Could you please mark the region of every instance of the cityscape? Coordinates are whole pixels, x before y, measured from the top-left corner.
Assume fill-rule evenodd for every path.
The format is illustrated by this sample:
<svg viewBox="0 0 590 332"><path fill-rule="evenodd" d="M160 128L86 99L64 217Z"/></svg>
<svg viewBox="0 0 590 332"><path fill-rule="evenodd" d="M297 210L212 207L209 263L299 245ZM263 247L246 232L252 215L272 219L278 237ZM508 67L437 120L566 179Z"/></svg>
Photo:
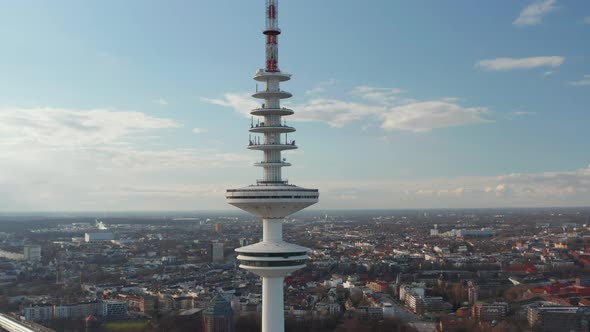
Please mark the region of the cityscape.
<svg viewBox="0 0 590 332"><path fill-rule="evenodd" d="M590 332L590 168L588 164L589 78L590 3L580 1L532 0L502 4L464 1L460 3L431 2L285 1L273 0L208 2L158 1L45 2L36 1L0 3L0 39L6 47L0 65L0 287L0 332L186 332Z"/></svg>
<svg viewBox="0 0 590 332"><path fill-rule="evenodd" d="M311 248L306 266L285 278L285 331L566 331L583 331L589 318L590 284L590 208L535 209L350 211L302 212L285 219L284 240ZM74 331L88 328L107 331L128 324L130 330L209 331L206 324L217 324L216 331L259 331L261 327L262 285L260 276L239 268L235 249L257 243L262 237L262 224L255 216L239 213L178 214L170 215L153 213L140 216L116 215L95 219L87 215L18 216L2 217L0 280L2 287L1 311L54 330Z"/></svg>

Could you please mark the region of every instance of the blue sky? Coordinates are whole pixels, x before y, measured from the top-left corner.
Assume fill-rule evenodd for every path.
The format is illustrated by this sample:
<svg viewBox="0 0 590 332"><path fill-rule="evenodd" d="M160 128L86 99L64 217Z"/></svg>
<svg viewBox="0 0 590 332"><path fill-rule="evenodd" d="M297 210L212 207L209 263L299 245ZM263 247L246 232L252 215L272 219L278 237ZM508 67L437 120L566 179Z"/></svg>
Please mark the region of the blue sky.
<svg viewBox="0 0 590 332"><path fill-rule="evenodd" d="M321 189L321 201L317 208L412 208L587 205L590 200L590 113L590 2L554 0L488 2L476 1L411 1L285 0L280 2L280 68L294 77L282 87L295 95L285 103L297 112L288 122L298 129L294 136L300 149L286 156L294 166L284 170L285 177L295 184ZM250 110L257 102L248 96L256 89L253 74L264 62L264 1L5 1L0 4L0 74L0 210L166 210L231 209L224 202L224 189L251 184L262 171L250 165L261 157L246 149Z"/></svg>

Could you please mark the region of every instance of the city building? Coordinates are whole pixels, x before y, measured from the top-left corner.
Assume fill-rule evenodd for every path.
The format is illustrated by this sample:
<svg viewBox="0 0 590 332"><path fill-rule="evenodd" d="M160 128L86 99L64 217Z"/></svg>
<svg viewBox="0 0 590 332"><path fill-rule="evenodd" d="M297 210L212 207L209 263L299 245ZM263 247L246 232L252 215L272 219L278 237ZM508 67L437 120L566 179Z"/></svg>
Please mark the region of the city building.
<svg viewBox="0 0 590 332"><path fill-rule="evenodd" d="M399 291L399 297L400 301L405 302L403 303L407 302L407 297L405 296L411 293L414 293L421 297L424 297L425 293L425 284L421 283L419 284L405 285L401 285Z"/></svg>
<svg viewBox="0 0 590 332"><path fill-rule="evenodd" d="M389 282L377 281L375 282L371 282L367 284L367 287L376 293L383 293L388 291L389 289Z"/></svg>
<svg viewBox="0 0 590 332"><path fill-rule="evenodd" d="M41 246L37 245L30 245L30 244L24 246L23 255L24 253L24 258L25 260L33 262L37 262L41 260Z"/></svg>
<svg viewBox="0 0 590 332"><path fill-rule="evenodd" d="M250 244L250 241L248 239L244 238L240 238L239 241L239 246L241 247L246 246Z"/></svg>
<svg viewBox="0 0 590 332"><path fill-rule="evenodd" d="M53 309L54 318L57 319L69 319L72 317L71 313L72 309L71 311L72 306L68 305L55 305Z"/></svg>
<svg viewBox="0 0 590 332"><path fill-rule="evenodd" d="M163 293L159 293L161 294L158 294L158 301L157 299L158 310L162 312L168 312L174 310L175 303L174 298L172 295Z"/></svg>
<svg viewBox="0 0 590 332"><path fill-rule="evenodd" d="M580 332L589 330L590 314L590 308L586 307L566 306L548 306L546 307L529 307L527 316L531 330L535 332L550 332L557 331Z"/></svg>
<svg viewBox="0 0 590 332"><path fill-rule="evenodd" d="M91 232L86 232L85 235L85 242L104 241L110 241L114 240L114 236L112 232L108 231L108 229L104 223L104 222L101 221L97 219L95 221L95 226L96 230Z"/></svg>
<svg viewBox="0 0 590 332"><path fill-rule="evenodd" d="M224 243L220 242L213 242L211 243L210 252L210 258L211 262L216 263L222 263L224 260Z"/></svg>
<svg viewBox="0 0 590 332"><path fill-rule="evenodd" d="M112 300L106 300L102 302L102 316L110 319L127 317L128 312L128 305L126 301Z"/></svg>
<svg viewBox="0 0 590 332"><path fill-rule="evenodd" d="M383 319L384 313L383 308L381 307L362 306L358 308L359 318L362 320L379 320Z"/></svg>
<svg viewBox="0 0 590 332"><path fill-rule="evenodd" d="M107 319L115 319L127 317L128 312L128 305L127 301L115 300L101 300L69 304L47 304L30 306L22 308L22 314L26 320L37 321L41 321L55 319L77 319L86 317L90 315L95 316L101 316Z"/></svg>
<svg viewBox="0 0 590 332"><path fill-rule="evenodd" d="M437 223L436 225L435 223L433 229L430 230L430 235L433 236L437 236L439 235L439 231L437 227Z"/></svg>
<svg viewBox="0 0 590 332"><path fill-rule="evenodd" d="M414 292L410 292L405 295L406 300L406 304L410 310L417 314L432 313L439 313L447 311L453 307L449 303L445 302L442 297L421 296Z"/></svg>
<svg viewBox="0 0 590 332"><path fill-rule="evenodd" d="M281 32L278 26L278 0L266 0L266 26L263 32L266 39L266 67L257 71L254 78L257 82L265 83L265 87L253 94L254 98L263 100L262 105L249 113L253 116L259 117L255 124L252 119L250 131L253 135L249 139L248 149L263 151L263 159L255 165L263 168L263 177L253 185L237 189L228 189L226 194L227 202L262 219L263 225L263 238L261 242L236 249L241 267L262 277L262 332L284 332L284 309L283 285L285 276L305 266L308 248L284 242L282 235L282 225L285 217L303 209L318 202L320 192L316 189L306 189L290 184L282 178L281 172L282 168L290 165L281 155L282 151L296 149L295 140L288 140L288 134L295 131L294 127L288 126L282 117L292 115L294 111L280 106L280 100L293 96L289 93L280 89L280 83L290 80L290 75L280 71L278 60L278 36Z"/></svg>
<svg viewBox="0 0 590 332"><path fill-rule="evenodd" d="M568 306L550 306L546 307L529 307L528 310L527 316L530 328L534 332L552 332L557 331L580 332L589 330L590 314L590 308L586 307Z"/></svg>
<svg viewBox="0 0 590 332"><path fill-rule="evenodd" d="M478 302L472 306L472 315L473 319L480 321L487 321L485 322L498 321L504 319L508 313L509 307L508 303L504 302L486 303Z"/></svg>
<svg viewBox="0 0 590 332"><path fill-rule="evenodd" d="M38 305L23 308L23 315L27 321L42 321L49 320L53 319L53 305L50 304Z"/></svg>
<svg viewBox="0 0 590 332"><path fill-rule="evenodd" d="M203 312L203 332L235 332L235 325L233 319L233 310L230 303L220 295L216 295L211 301L207 308Z"/></svg>
<svg viewBox="0 0 590 332"><path fill-rule="evenodd" d="M489 237L495 235L495 230L488 228L483 228L481 229L453 229L449 231L442 233L436 229L431 230L431 235L435 236L450 237Z"/></svg>
<svg viewBox="0 0 590 332"><path fill-rule="evenodd" d="M154 296L148 295L119 295L120 299L127 301L129 311L144 313L152 313L156 308L156 300Z"/></svg>
<svg viewBox="0 0 590 332"><path fill-rule="evenodd" d="M162 256L161 259L162 264L175 264L177 261L177 257L175 256Z"/></svg>
<svg viewBox="0 0 590 332"><path fill-rule="evenodd" d="M90 315L98 316L102 315L103 309L102 302L98 301L91 301L87 302L83 302L74 304L67 305L63 305L69 307L69 315L68 319L73 319L82 318L86 317ZM63 311L67 313L67 308Z"/></svg>
<svg viewBox="0 0 590 332"><path fill-rule="evenodd" d="M114 236L112 232L92 232L88 233L85 233L85 242L104 241L110 241L114 240Z"/></svg>

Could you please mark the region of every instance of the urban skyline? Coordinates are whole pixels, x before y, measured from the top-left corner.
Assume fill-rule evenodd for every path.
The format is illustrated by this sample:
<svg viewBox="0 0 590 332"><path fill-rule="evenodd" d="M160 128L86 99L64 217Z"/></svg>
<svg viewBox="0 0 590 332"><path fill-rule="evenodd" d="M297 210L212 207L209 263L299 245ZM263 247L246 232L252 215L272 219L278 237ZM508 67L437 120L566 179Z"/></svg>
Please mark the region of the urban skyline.
<svg viewBox="0 0 590 332"><path fill-rule="evenodd" d="M285 87L296 96L288 106L297 111L290 123L299 129L292 137L303 147L291 156L298 162L286 172L286 177L300 185L318 187L325 197L316 209L361 208L441 208L583 206L590 200L590 168L587 154L589 85L588 46L581 42L590 38L590 4L580 1L545 0L507 3L501 6L464 1L453 7L438 3L394 3L379 0L369 5L349 1L285 2L283 22L287 32L283 45L282 69L297 74ZM79 4L56 1L51 4L2 3L0 14L6 28L0 31L4 46L0 101L0 185L0 211L169 210L224 209L223 191L256 177L256 154L243 149L248 122L247 113L256 101L246 95L256 87L248 78L260 64L262 42L257 37L256 6L241 2L207 3L106 2ZM209 27L220 26L213 34Z"/></svg>

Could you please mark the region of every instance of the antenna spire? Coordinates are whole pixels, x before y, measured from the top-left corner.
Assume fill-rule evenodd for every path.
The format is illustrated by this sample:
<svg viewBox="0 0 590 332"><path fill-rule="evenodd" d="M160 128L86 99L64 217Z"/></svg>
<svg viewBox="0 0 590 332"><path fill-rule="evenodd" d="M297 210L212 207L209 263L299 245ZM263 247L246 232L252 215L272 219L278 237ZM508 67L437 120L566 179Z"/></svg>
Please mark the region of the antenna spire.
<svg viewBox="0 0 590 332"><path fill-rule="evenodd" d="M281 32L278 26L278 0L266 0L266 26L264 32L266 36L266 72L279 72L278 61L278 36Z"/></svg>

